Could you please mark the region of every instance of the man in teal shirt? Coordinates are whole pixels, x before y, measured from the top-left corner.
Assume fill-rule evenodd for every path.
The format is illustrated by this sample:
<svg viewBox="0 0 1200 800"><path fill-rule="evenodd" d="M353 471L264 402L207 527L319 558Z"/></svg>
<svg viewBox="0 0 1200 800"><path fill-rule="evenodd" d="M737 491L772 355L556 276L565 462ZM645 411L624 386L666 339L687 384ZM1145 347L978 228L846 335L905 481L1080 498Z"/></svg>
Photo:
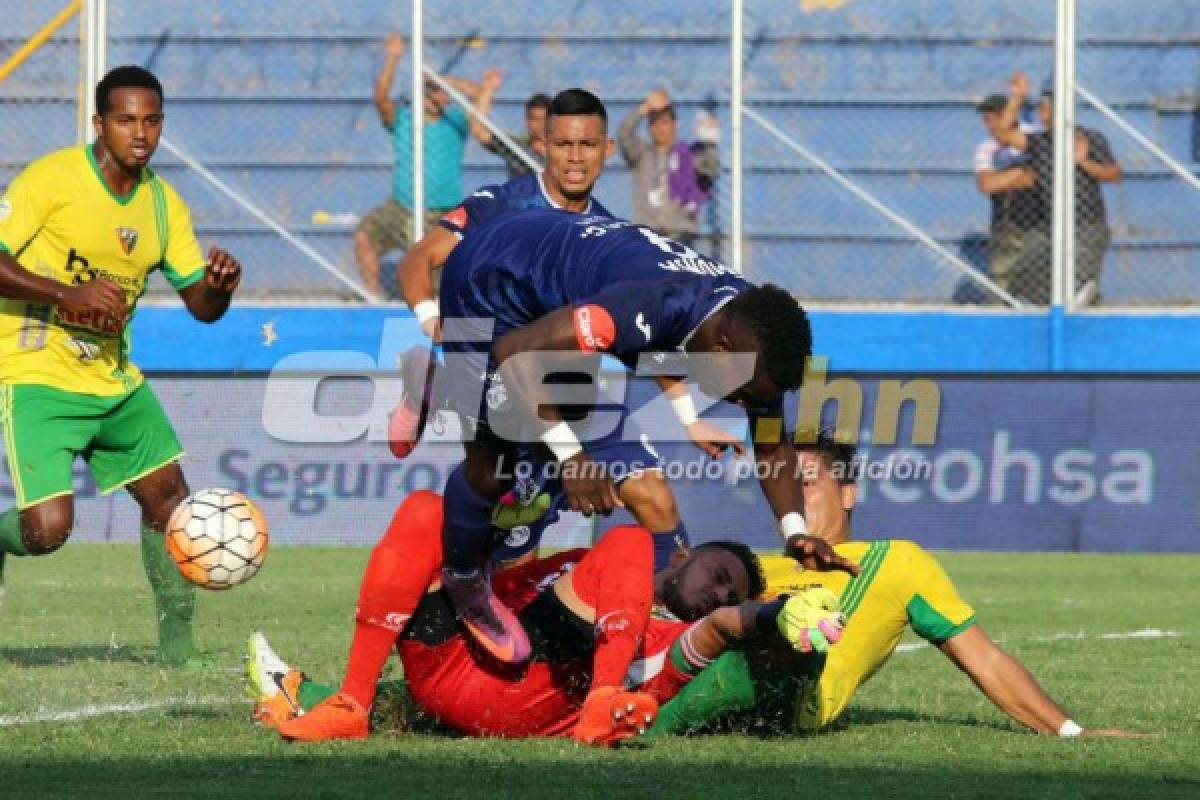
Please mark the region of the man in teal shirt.
<svg viewBox="0 0 1200 800"><path fill-rule="evenodd" d="M379 263L381 254L399 248L408 249L413 241L413 180L412 109L406 105L400 108L390 96L396 68L405 51L405 41L392 32L386 39L386 61L374 85L374 101L382 123L392 136L395 164L392 196L363 217L354 235L355 254L361 276L367 288L382 294ZM431 83L426 83L424 94L424 179L425 199L424 230L430 230L444 214L458 205L462 199L461 180L462 160L469 128L467 113L452 102L447 93ZM479 85L470 81L447 77L446 81L473 101L479 93ZM389 282L391 295L397 293L393 282Z"/></svg>

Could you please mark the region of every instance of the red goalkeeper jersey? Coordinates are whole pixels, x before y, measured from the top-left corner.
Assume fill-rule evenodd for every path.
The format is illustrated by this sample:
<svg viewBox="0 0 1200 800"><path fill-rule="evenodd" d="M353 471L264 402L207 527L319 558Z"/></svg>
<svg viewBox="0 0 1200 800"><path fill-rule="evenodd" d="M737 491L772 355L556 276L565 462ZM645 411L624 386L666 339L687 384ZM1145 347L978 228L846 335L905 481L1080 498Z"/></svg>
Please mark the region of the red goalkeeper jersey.
<svg viewBox="0 0 1200 800"><path fill-rule="evenodd" d="M478 653L455 626L451 631L437 595L428 595L398 646L408 684L414 700L446 725L469 735L513 738L570 735L591 682L592 654L582 643L591 632L579 630L583 623L566 611L548 589L589 551L570 551L502 572L492 583L498 598L518 613L535 643L533 661L519 668L499 664ZM628 676L627 687L652 694L661 704L675 695L692 677L677 667L670 653L673 644L692 624L652 617ZM562 646L562 640L580 641L579 647Z"/></svg>

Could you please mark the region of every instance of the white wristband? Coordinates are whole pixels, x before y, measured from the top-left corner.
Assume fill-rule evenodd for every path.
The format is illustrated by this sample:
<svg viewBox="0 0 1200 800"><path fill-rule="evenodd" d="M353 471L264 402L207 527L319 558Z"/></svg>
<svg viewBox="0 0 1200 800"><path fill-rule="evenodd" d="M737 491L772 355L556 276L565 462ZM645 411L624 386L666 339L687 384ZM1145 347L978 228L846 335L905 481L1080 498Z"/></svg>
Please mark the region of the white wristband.
<svg viewBox="0 0 1200 800"><path fill-rule="evenodd" d="M1058 731L1058 736L1063 737L1075 737L1079 736L1083 733L1084 729L1075 722L1068 718L1063 722Z"/></svg>
<svg viewBox="0 0 1200 800"><path fill-rule="evenodd" d="M419 323L423 325L430 320L440 317L440 309L437 301L431 299L418 302L412 309Z"/></svg>
<svg viewBox="0 0 1200 800"><path fill-rule="evenodd" d="M685 429L698 421L698 415L690 393L681 396L671 398L671 404L674 412Z"/></svg>
<svg viewBox="0 0 1200 800"><path fill-rule="evenodd" d="M551 450L559 462L565 461L583 450L582 446L567 422L559 422L541 435L541 439Z"/></svg>
<svg viewBox="0 0 1200 800"><path fill-rule="evenodd" d="M779 520L779 529L785 541L795 535L807 535L808 531L805 519L799 512L792 511L786 514Z"/></svg>

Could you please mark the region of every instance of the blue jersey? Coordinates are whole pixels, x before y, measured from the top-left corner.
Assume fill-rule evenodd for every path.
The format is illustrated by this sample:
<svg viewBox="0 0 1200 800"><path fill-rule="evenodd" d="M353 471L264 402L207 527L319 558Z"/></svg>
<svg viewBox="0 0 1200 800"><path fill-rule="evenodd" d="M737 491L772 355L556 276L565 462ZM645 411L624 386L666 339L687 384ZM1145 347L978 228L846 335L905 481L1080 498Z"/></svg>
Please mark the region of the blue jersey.
<svg viewBox="0 0 1200 800"><path fill-rule="evenodd" d="M554 209L559 208L546 192L540 173L531 172L502 184L484 186L475 192L440 220L439 225L461 237L467 229L480 226L503 214L538 209ZM590 216L607 217L613 216L598 200L590 197L588 206L583 213Z"/></svg>
<svg viewBox="0 0 1200 800"><path fill-rule="evenodd" d="M683 350L700 323L751 285L733 270L647 228L620 219L577 215L551 210L534 210L501 216L470 230L445 263L441 288L441 307L444 318L464 317L495 320L491 340L564 306L576 307L576 332L582 349L605 352L619 359L627 368L636 369L639 354ZM588 330L589 319L597 326Z"/></svg>

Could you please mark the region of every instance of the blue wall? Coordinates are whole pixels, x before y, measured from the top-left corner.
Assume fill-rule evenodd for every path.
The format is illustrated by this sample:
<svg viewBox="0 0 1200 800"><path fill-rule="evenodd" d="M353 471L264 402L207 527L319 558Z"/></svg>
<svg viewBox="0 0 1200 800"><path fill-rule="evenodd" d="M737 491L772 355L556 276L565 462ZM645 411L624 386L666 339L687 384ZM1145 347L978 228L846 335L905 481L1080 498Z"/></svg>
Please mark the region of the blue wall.
<svg viewBox="0 0 1200 800"><path fill-rule="evenodd" d="M195 322L182 309L153 307L140 309L134 322L134 360L147 372L267 372L282 359L299 356L304 360L288 362L306 368L362 367L362 353L376 358L387 369L395 363L393 355L423 340L410 312L402 308L321 308L245 307L232 309L222 321L209 327ZM829 357L833 371L860 373L963 373L988 374L1049 373L1052 369L1050 316L1040 313L972 312L866 312L816 311L811 314L817 353ZM1079 374L1191 374L1200 372L1200 314L1152 315L1087 314L1066 316L1063 333L1064 372ZM277 337L268 345L264 325Z"/></svg>

